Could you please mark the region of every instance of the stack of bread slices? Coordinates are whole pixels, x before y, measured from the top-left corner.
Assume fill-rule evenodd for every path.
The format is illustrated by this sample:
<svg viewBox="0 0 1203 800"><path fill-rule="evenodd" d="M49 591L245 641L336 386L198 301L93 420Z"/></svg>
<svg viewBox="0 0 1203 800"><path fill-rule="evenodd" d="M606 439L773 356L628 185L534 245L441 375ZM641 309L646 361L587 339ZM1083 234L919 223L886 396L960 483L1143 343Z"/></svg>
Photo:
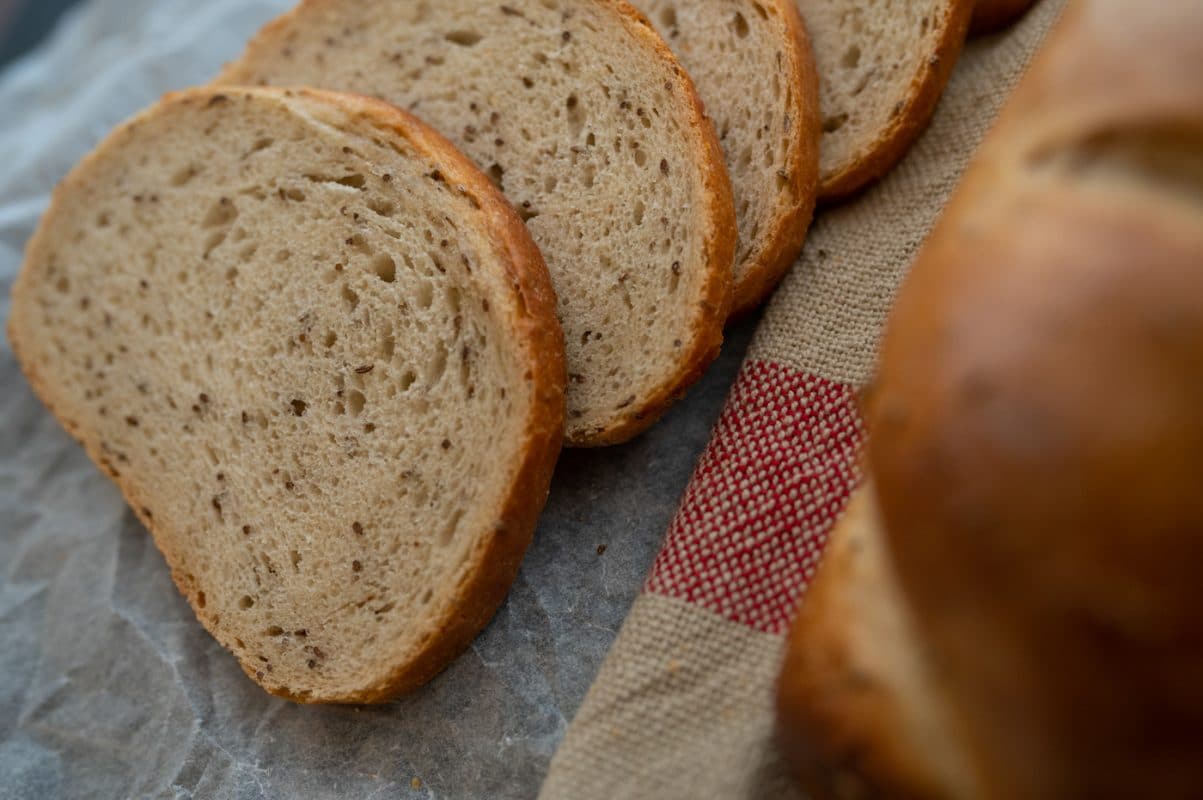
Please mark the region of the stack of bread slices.
<svg viewBox="0 0 1203 800"><path fill-rule="evenodd" d="M305 702L380 702L428 681L471 641L504 598L532 535L561 445L588 447L624 442L652 425L716 357L728 319L756 308L797 258L817 201L846 198L897 162L929 118L971 22L972 0L869 3L851 0L645 0L638 9L624 0L307 0L263 29L211 85L172 94L117 129L62 181L31 243L13 293L10 338L28 379L46 404L114 481L152 534L201 622L267 691Z"/></svg>

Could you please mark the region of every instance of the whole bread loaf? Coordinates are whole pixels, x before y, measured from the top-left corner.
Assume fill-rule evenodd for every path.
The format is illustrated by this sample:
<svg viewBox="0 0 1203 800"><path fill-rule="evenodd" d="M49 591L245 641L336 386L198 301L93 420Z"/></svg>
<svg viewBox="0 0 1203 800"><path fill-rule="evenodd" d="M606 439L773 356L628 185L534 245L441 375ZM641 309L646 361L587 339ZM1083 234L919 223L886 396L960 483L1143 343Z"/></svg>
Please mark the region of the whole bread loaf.
<svg viewBox="0 0 1203 800"><path fill-rule="evenodd" d="M196 89L169 97L115 131L63 181L31 242L14 288L9 336L22 367L40 397L122 491L166 558L176 583L208 630L237 656L247 674L275 694L306 702L378 702L423 683L466 646L504 598L532 535L563 435L565 365L549 275L522 222L488 180L445 140L409 116L378 101L315 90Z"/></svg>
<svg viewBox="0 0 1203 800"><path fill-rule="evenodd" d="M692 78L718 133L732 185L739 235L735 258L733 315L745 314L765 299L799 255L813 214L817 188L820 127L818 97L818 75L806 32L793 0L641 0L639 5L676 54Z"/></svg>
<svg viewBox="0 0 1203 800"><path fill-rule="evenodd" d="M1006 107L900 292L882 347L879 375L868 399L868 466L874 482L888 580L874 583L850 576L838 559L823 566L794 632L781 682L781 717L805 773L822 761L826 786L853 787L858 796L969 798L1203 797L1203 615L1198 578L1203 565L1203 318L1203 4L1175 0L1134 8L1121 0L1075 0ZM912 621L883 637L856 635L884 615ZM862 536L852 515L835 533L836 541ZM915 721L919 706L937 715L935 729ZM872 594L861 606L838 600Z"/></svg>
<svg viewBox="0 0 1203 800"><path fill-rule="evenodd" d="M566 339L569 374L567 438L572 445L601 445L624 441L650 426L699 376L718 351L729 305L736 230L730 188L717 139L688 76L648 22L624 0L514 0L493 5L467 0L307 0L265 27L218 81L227 84L311 85L377 96L409 110L445 134L489 174L523 216L551 271Z"/></svg>

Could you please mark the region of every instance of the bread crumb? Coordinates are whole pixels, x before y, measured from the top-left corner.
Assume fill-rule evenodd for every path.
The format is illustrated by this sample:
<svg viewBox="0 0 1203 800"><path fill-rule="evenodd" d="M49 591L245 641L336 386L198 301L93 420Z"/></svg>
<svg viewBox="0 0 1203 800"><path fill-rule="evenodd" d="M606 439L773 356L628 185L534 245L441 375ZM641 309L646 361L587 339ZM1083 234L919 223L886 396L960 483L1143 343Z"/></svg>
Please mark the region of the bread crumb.
<svg viewBox="0 0 1203 800"><path fill-rule="evenodd" d="M411 781L411 787L415 790L419 790L422 786L422 781L417 777L413 777Z"/></svg>

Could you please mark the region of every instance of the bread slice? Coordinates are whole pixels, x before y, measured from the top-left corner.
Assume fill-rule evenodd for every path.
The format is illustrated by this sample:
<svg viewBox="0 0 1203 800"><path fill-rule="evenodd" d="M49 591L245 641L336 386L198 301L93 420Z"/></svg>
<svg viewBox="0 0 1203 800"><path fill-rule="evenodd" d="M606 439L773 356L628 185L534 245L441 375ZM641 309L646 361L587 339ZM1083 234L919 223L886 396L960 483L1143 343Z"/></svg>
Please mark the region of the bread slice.
<svg viewBox="0 0 1203 800"><path fill-rule="evenodd" d="M572 445L600 445L624 441L651 425L716 356L728 307L735 234L734 211L719 144L689 79L662 40L632 7L621 0L514 0L490 5L469 0L308 0L267 26L219 79L219 83L321 86L377 96L413 111L452 140L493 178L523 215L550 268L566 337L569 374L567 438Z"/></svg>
<svg viewBox="0 0 1203 800"><path fill-rule="evenodd" d="M930 120L963 45L975 0L887 0L875 3L868 0L796 0L811 38L821 78L822 139L819 195L824 201L844 198L886 173L905 153Z"/></svg>
<svg viewBox="0 0 1203 800"><path fill-rule="evenodd" d="M733 315L747 312L764 300L794 262L803 245L814 207L817 188L820 126L818 106L818 78L805 29L792 0L639 0L639 5L671 47L693 79L719 134L733 191L739 234L735 258Z"/></svg>
<svg viewBox="0 0 1203 800"><path fill-rule="evenodd" d="M549 276L523 225L488 180L438 135L397 109L374 100L305 90L200 89L170 96L116 131L63 181L30 244L14 290L9 334L23 369L41 398L119 487L164 554L177 584L206 628L237 656L246 672L272 693L308 702L376 702L412 688L436 674L486 624L514 577L543 503L562 436L564 362Z"/></svg>
<svg viewBox="0 0 1203 800"><path fill-rule="evenodd" d="M891 562L873 488L870 484L858 490L829 538L816 580L808 591L789 637L778 687L778 730L785 755L813 798L955 798L980 796L958 737L953 736L949 712L939 691Z"/></svg>

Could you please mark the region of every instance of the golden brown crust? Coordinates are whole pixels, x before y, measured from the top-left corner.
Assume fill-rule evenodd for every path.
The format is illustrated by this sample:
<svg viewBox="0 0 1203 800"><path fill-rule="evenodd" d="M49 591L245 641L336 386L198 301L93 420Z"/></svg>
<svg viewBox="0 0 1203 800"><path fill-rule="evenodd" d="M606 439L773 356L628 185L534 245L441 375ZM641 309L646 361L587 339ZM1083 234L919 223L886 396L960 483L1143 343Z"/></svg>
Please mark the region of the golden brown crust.
<svg viewBox="0 0 1203 800"><path fill-rule="evenodd" d="M792 771L813 798L843 800L884 797L877 762L883 759L882 732L898 726L898 714L892 694L859 669L851 631L856 623L848 595L857 578L862 542L856 541L865 526L876 524L876 512L862 491L856 494L828 538L821 567L808 590L787 639L785 658L777 685L777 736ZM892 763L885 771L888 776L897 771ZM896 787L907 783L894 779Z"/></svg>
<svg viewBox="0 0 1203 800"><path fill-rule="evenodd" d="M962 798L974 796L964 773L964 755L946 729L942 706L887 554L873 487L868 483L857 490L828 539L822 565L806 594L787 641L786 655L778 683L777 704L778 739L796 776L815 800Z"/></svg>
<svg viewBox="0 0 1203 800"><path fill-rule="evenodd" d="M108 146L147 117L174 103L201 102L219 94L235 92L289 98L331 106L405 139L424 155L436 160L451 184L466 187L489 217L498 256L509 259L506 268L517 299L513 338L525 345L534 400L528 413L526 443L519 463L514 466L514 481L491 535L478 536L474 562L456 596L446 604L444 617L433 624L419 652L372 686L315 692L274 684L250 662L241 662L244 671L272 694L305 703L382 703L427 682L463 650L490 619L508 591L532 537L536 521L545 501L562 440L566 377L562 332L555 316L555 297L545 265L524 224L488 179L438 133L404 111L376 99L318 90L238 89L211 87L172 93L119 128L58 185L39 231L46 229L61 207L56 198L75 189L85 164L103 157ZM168 546L147 509L150 498L141 497L72 421L58 413L53 394L30 360L23 358L23 320L29 303L24 298L30 272L23 268L15 283L8 331L15 355L36 394L87 452L90 458L114 481L167 560L175 583L207 630L225 644L225 634L198 597L201 587ZM26 263L33 260L46 244L37 233L27 246Z"/></svg>
<svg viewBox="0 0 1203 800"><path fill-rule="evenodd" d="M909 307L903 320L921 312L931 321L889 344L871 424L878 440L871 458L901 574L935 648L950 663L951 689L998 796L1090 796L1123 786L1122 797L1160 778L1170 783L1150 796L1189 796L1203 787L1203 773L1160 769L1161 745L1130 741L1133 730L1203 731L1203 704L1178 670L1186 664L1203 666L1197 593L1198 560L1187 558L1178 534L1203 528L1196 483L1203 443L1197 412L1203 397L1192 384L1203 363L1197 354L1181 362L1185 340L1203 341L1203 280L1195 268L1203 256L1203 237L1187 235L1188 214L1158 216L1058 190L1007 200L996 211L999 227L932 244L926 262L973 263L981 272L1011 273L974 291L944 273L949 299ZM1117 681L1129 685L1127 708L1107 707ZM1019 752L1024 771L1003 766L999 753ZM911 355L918 349L943 366L919 367ZM1173 743L1198 752L1203 740L1191 736ZM1023 330L1059 339L1055 345L1034 341ZM1040 654L1056 654L1057 670L1046 670ZM949 319L974 317L973 333ZM936 345L937 337L956 337L961 346ZM1005 320L990 310L996 303L1011 309ZM1160 342L1159 319L1174 328ZM1043 301L1022 296L1035 290L1045 294ZM1023 227L1026 241L1013 241Z"/></svg>
<svg viewBox="0 0 1203 800"><path fill-rule="evenodd" d="M621 417L605 428L578 432L569 427L567 445L571 447L593 447L617 444L627 441L651 427L698 380L721 349L723 328L730 312L732 297L732 270L738 234L732 193L719 140L691 80L668 46L645 17L625 0L592 0L614 10L638 38L642 39L661 61L665 62L675 77L671 89L685 107L689 131L694 135L702 168L703 194L709 201L705 210L707 232L704 243L704 280L696 303L692 340L683 342L678 368L640 404L634 405Z"/></svg>
<svg viewBox="0 0 1203 800"><path fill-rule="evenodd" d="M765 4L772 6L785 29L783 38L788 44L784 51L788 62L782 66L783 82L793 87L787 117L793 133L784 171L794 203L775 219L771 230L765 235L763 248L744 264L742 273L736 281L730 319L734 320L752 311L770 295L796 260L804 245L815 207L818 189L821 128L818 75L808 34L794 0L772 0Z"/></svg>
<svg viewBox="0 0 1203 800"><path fill-rule="evenodd" d="M1198 601L1203 498L1197 486L1203 463L1203 271L1203 214L1200 210L1203 140L1203 6L1186 0L1148 5L1134 16L1121 0L1074 2L1000 117L902 289L884 339L878 383L870 408L869 458L895 563L925 645L946 669L948 693L987 797L1185 797L1203 794L1203 701L1197 677L1203 666L1203 608Z"/></svg>
<svg viewBox="0 0 1203 800"><path fill-rule="evenodd" d="M881 177L901 160L929 123L941 96L949 80L966 38L975 0L952 0L942 23L943 34L933 54L913 81L902 111L895 116L895 121L884 131L866 156L822 180L819 189L819 200L822 205L845 199Z"/></svg>
<svg viewBox="0 0 1203 800"><path fill-rule="evenodd" d="M1015 22L1034 4L1037 0L977 0L973 13L969 33L972 37L995 32Z"/></svg>

